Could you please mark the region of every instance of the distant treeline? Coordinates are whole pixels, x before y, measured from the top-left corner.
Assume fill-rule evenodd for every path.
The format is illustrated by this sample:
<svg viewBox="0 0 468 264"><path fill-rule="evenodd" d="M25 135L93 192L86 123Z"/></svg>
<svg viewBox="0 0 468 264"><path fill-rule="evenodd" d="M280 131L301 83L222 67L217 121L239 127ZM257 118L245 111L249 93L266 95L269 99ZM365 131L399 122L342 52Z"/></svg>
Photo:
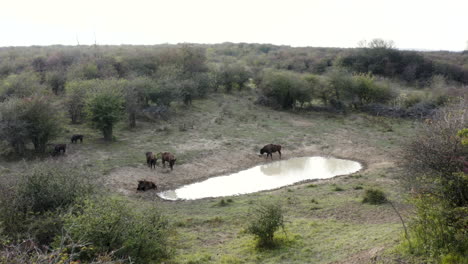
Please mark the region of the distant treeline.
<svg viewBox="0 0 468 264"><path fill-rule="evenodd" d="M126 118L130 127L135 127L137 119L147 119L164 118L173 103L180 103L190 107L193 99L204 97L209 93L246 91L257 96L256 103L279 109L310 109L340 111L356 110L396 116L416 116L423 117L452 98L467 95L468 74L467 53L428 53L397 50L383 40L373 40L368 46L355 49L317 48L296 48L263 44L228 43L208 45L194 44L139 46L80 46L14 47L0 48L0 142L6 142L18 153L24 153L27 145L32 142L37 152L45 152L48 141L59 134L60 118L66 115L70 118L72 124L88 122L102 131L106 140L112 140L112 129L116 122Z"/></svg>

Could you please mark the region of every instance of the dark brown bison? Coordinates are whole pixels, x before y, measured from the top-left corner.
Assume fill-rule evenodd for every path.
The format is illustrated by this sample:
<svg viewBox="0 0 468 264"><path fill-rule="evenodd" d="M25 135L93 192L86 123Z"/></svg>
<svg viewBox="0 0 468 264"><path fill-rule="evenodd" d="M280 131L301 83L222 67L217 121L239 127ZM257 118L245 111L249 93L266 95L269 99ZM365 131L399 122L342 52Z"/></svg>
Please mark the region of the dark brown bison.
<svg viewBox="0 0 468 264"><path fill-rule="evenodd" d="M155 168L156 167L157 159L156 155L155 155L151 152L146 152L147 165L151 168Z"/></svg>
<svg viewBox="0 0 468 264"><path fill-rule="evenodd" d="M64 155L66 151L66 144L55 144L54 149L54 154L61 154L62 150Z"/></svg>
<svg viewBox="0 0 468 264"><path fill-rule="evenodd" d="M82 144L84 136L83 135L75 134L77 135L73 135L71 138L71 142L73 143L77 143L79 139Z"/></svg>
<svg viewBox="0 0 468 264"><path fill-rule="evenodd" d="M168 152L163 152L165 153L161 153L161 157L163 165L164 168L165 166L165 162L168 162L171 169L172 170L173 170L173 166L175 163L176 159L174 155Z"/></svg>
<svg viewBox="0 0 468 264"><path fill-rule="evenodd" d="M280 160L281 158L281 145L269 144L267 145L266 145L260 150L260 154L263 155L264 153L268 153L267 154L266 158L268 158L268 156L270 156L272 160L272 153L277 152L279 153Z"/></svg>
<svg viewBox="0 0 468 264"><path fill-rule="evenodd" d="M152 189L158 190L156 184L150 181L143 180L139 180L138 183L137 191L146 191Z"/></svg>

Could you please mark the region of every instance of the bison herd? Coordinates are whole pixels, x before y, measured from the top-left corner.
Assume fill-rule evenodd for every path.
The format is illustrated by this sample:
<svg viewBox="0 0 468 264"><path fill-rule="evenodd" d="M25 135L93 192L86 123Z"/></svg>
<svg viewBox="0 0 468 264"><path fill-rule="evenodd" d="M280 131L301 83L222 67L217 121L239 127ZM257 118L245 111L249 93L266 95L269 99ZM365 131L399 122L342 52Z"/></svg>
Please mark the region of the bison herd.
<svg viewBox="0 0 468 264"><path fill-rule="evenodd" d="M176 159L174 155L168 152L163 152L156 154L152 152L146 152L146 158L147 164L150 169L156 168L157 161L160 157L164 168L165 166L165 162L168 162L172 171L175 163ZM266 145L259 151L262 156L265 152L267 154L266 158L270 157L272 160L272 153L278 152L280 160L281 158L281 145L270 144ZM156 184L150 181L142 180L138 182L137 191L144 191L152 189L157 189Z"/></svg>

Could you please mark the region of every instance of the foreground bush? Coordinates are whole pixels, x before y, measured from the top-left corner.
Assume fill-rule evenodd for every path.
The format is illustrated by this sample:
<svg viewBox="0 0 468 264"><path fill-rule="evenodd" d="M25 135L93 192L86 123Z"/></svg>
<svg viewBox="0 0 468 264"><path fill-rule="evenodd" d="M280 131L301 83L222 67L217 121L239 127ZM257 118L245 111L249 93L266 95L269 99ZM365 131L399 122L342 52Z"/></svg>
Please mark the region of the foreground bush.
<svg viewBox="0 0 468 264"><path fill-rule="evenodd" d="M252 212L252 218L248 227L247 231L257 237L259 247L266 247L266 248L274 246L274 233L280 228L284 229L284 223L283 212L281 206L277 204L263 204L254 209L256 210Z"/></svg>
<svg viewBox="0 0 468 264"><path fill-rule="evenodd" d="M467 104L463 101L456 105L447 107L439 111L433 120L427 120L424 126L417 135L406 147L407 168L410 173L402 179L413 189L413 203L417 209L416 214L410 223L410 241L408 245L409 251L424 258L429 262L456 263L468 263L468 247L468 186L468 144L465 130L468 126Z"/></svg>
<svg viewBox="0 0 468 264"><path fill-rule="evenodd" d="M0 230L3 230L3 234L9 238L14 240L18 240L26 238L31 238L36 242L40 244L48 244L61 230L61 222L58 216L60 212L66 209L82 197L89 195L94 192L93 174L82 168L53 161L49 161L44 163L36 165L19 175L1 175L0 180L3 183L0 187Z"/></svg>
<svg viewBox="0 0 468 264"><path fill-rule="evenodd" d="M73 241L81 241L87 243L96 248L96 252L103 253L108 253L113 252L117 257L130 258L136 263L149 263L158 262L171 256L168 239L168 222L159 214L157 209L153 207L145 208L141 210L137 210L122 200L114 198L87 199L80 205L75 207L74 211L64 216L64 227Z"/></svg>
<svg viewBox="0 0 468 264"><path fill-rule="evenodd" d="M453 205L432 195L426 194L414 199L413 203L416 207L417 213L412 219L409 225L411 246L412 253L417 255L424 256L430 260L442 258L445 256L451 256L450 258L463 260L459 262L449 262L447 259L446 263L467 263L468 245L468 231L466 227L468 224L468 207L453 207Z"/></svg>

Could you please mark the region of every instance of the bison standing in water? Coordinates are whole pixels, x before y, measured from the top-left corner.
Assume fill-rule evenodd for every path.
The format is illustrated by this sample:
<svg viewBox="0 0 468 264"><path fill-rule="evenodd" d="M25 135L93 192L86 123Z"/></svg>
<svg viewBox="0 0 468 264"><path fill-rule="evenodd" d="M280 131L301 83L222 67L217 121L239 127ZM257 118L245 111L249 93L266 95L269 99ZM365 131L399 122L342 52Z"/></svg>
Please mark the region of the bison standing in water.
<svg viewBox="0 0 468 264"><path fill-rule="evenodd" d="M156 184L150 181L143 180L139 180L138 183L137 191L144 191L148 190L153 189L157 190L157 188Z"/></svg>
<svg viewBox="0 0 468 264"><path fill-rule="evenodd" d="M147 164L150 168L150 169L154 167L155 169L156 165L157 159L156 155L155 155L151 152L146 152Z"/></svg>
<svg viewBox="0 0 468 264"><path fill-rule="evenodd" d="M269 155L270 156L272 160L272 153L277 152L279 153L280 160L281 158L281 145L269 144L267 145L266 145L260 150L260 154L263 155L265 153L267 153L267 157L266 157L267 159Z"/></svg>
<svg viewBox="0 0 468 264"><path fill-rule="evenodd" d="M172 170L173 170L173 166L175 163L176 159L174 155L168 152L163 152L165 153L161 153L162 163L163 163L163 167L165 167L165 162L168 162L171 169Z"/></svg>

